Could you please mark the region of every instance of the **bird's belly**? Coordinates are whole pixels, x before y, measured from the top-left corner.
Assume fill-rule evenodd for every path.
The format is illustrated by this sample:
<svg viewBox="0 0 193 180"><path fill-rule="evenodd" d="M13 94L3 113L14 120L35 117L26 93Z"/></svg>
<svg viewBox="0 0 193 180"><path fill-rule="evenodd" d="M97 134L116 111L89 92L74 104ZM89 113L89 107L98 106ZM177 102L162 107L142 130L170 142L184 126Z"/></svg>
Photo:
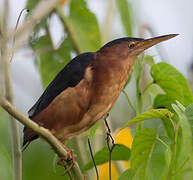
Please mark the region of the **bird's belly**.
<svg viewBox="0 0 193 180"><path fill-rule="evenodd" d="M116 100L120 93L116 92L118 93L112 93L112 97L114 98L110 98L106 96L101 94L103 96L99 99L98 99L99 101L92 104L91 105L88 111L89 112L86 112L81 120L74 125L68 126L68 128L64 127L63 129L58 132L56 136L62 141L65 141L74 137L84 132L94 125L96 122L102 118L109 112L113 105L115 100Z"/></svg>
<svg viewBox="0 0 193 180"><path fill-rule="evenodd" d="M106 84L104 87L100 86L98 87L100 88L95 88L95 95L91 99L90 105L88 110L81 119L81 120L77 122L75 123L77 124L68 126L68 128L65 127L58 132L57 133L57 137L62 141L66 141L64 140L70 139L89 129L92 126L99 120L105 116L110 110L119 96L124 86L127 79L127 77L124 79L118 79L120 80L113 83Z"/></svg>

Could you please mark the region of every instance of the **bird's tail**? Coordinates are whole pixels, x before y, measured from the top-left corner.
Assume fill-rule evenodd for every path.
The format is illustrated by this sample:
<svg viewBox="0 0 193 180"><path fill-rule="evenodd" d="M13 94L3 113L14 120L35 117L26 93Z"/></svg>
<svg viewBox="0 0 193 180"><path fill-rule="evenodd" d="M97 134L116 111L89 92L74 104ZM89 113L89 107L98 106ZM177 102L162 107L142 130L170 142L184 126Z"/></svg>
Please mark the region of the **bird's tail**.
<svg viewBox="0 0 193 180"><path fill-rule="evenodd" d="M27 127L24 127L23 134L24 132L23 141L22 152L25 151L25 150L29 145L32 141L38 138L38 136L34 131Z"/></svg>

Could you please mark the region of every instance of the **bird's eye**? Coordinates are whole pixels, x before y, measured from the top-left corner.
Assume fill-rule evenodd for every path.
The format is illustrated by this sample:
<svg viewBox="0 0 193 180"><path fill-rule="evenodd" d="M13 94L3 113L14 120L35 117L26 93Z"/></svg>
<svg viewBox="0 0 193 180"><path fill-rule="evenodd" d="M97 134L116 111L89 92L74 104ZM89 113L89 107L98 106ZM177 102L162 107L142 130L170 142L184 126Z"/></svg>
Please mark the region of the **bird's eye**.
<svg viewBox="0 0 193 180"><path fill-rule="evenodd" d="M131 49L135 47L135 43L133 42L131 43L127 46Z"/></svg>

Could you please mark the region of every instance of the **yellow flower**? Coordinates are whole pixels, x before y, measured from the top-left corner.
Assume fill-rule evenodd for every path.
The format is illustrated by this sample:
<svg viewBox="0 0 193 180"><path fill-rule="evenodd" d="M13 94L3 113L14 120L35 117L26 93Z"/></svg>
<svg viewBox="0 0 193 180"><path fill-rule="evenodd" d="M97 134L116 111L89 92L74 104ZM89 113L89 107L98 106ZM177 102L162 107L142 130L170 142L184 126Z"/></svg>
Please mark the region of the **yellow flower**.
<svg viewBox="0 0 193 180"><path fill-rule="evenodd" d="M124 129L120 131L116 134L115 141L118 144L122 144L130 148L131 148L133 139L131 135L131 132L129 128L128 129ZM99 179L102 180L109 180L109 163L106 163L102 165L99 168ZM119 175L114 164L114 163L111 164L112 174L112 180L117 180L119 176ZM129 162L124 162L123 160L123 165L124 163L125 168L129 168L130 167Z"/></svg>
<svg viewBox="0 0 193 180"><path fill-rule="evenodd" d="M60 4L59 2L60 6L62 6L69 0L60 0Z"/></svg>

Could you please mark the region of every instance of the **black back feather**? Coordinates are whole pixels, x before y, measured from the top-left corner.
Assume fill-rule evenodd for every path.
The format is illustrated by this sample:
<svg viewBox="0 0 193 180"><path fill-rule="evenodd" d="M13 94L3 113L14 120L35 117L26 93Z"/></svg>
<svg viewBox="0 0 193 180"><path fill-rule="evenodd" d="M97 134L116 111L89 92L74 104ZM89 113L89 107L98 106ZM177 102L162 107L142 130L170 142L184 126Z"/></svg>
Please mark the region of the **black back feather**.
<svg viewBox="0 0 193 180"><path fill-rule="evenodd" d="M63 68L49 85L38 100L34 105L29 111L29 118L33 119L33 117L34 117L38 114L50 104L54 98L67 88L76 86L82 79L84 75L85 71L85 70L91 63L94 57L93 53L89 52L87 53L85 53L81 54L73 59Z"/></svg>

